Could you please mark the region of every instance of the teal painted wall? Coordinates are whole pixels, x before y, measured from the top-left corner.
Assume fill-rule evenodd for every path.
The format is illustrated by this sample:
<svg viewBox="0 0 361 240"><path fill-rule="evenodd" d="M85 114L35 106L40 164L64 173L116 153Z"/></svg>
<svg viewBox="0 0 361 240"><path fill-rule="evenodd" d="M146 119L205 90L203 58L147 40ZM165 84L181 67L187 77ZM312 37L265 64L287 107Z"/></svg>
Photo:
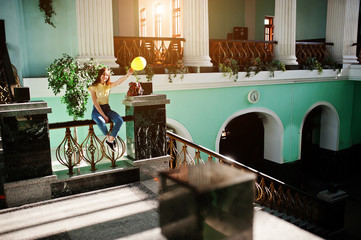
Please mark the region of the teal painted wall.
<svg viewBox="0 0 361 240"><path fill-rule="evenodd" d="M233 33L233 27L245 27L245 4L244 0L226 0L222 1L216 0L208 0L209 26L209 39L227 39L227 33Z"/></svg>
<svg viewBox="0 0 361 240"><path fill-rule="evenodd" d="M265 16L274 16L275 3L274 0L256 0L256 5L255 24L255 40L258 41L264 41L264 20Z"/></svg>
<svg viewBox="0 0 361 240"><path fill-rule="evenodd" d="M23 0L22 2L24 26L24 32L22 41L24 50L26 53L23 57L24 64L22 69L23 73L23 77L37 77L46 75L46 69L54 59L61 57L64 52L76 58L77 54L77 41L76 6L74 0L53 1L53 8L56 13L56 15L52 18L56 28L44 23L43 13L39 11L38 1L33 1Z"/></svg>
<svg viewBox="0 0 361 240"><path fill-rule="evenodd" d="M326 34L326 28L327 6L327 0L320 0L316 1L312 0L303 0L297 1L296 18L296 39L299 40L310 39L325 38ZM264 20L265 16L274 16L275 3L274 0L256 0L256 12L255 19L256 17L255 26L256 30L255 39L259 41L264 41Z"/></svg>
<svg viewBox="0 0 361 240"><path fill-rule="evenodd" d="M330 103L335 107L340 119L339 146L340 150L352 146L352 141L354 133L351 125L353 121L361 119L359 115L355 118L352 114L353 108L353 101L354 83L351 81L336 81L332 82L306 83L254 86L247 86L226 88L191 90L183 90L159 92L167 95L171 102L167 106L167 117L175 120L181 123L190 133L194 142L210 149L215 150L215 145L218 132L226 120L235 113L243 109L258 107L266 108L274 112L280 119L284 127L283 146L283 157L285 162L289 162L298 160L301 134L300 136L301 124L307 112L312 105L321 101ZM71 121L71 118L66 116L65 110L65 106L61 104L59 98L43 98L54 111L49 115L49 122ZM123 116L125 107L121 104L121 100L124 99L124 94L111 94L110 103L113 109ZM63 138L65 130L51 130L50 133L52 147L57 146ZM260 101L253 105L247 101L247 94L252 89L257 89L261 95ZM87 128L83 128L79 130L80 139L83 139L87 133ZM85 119L90 119L92 104L89 103ZM120 132L120 136L125 140L125 125ZM100 135L100 132L96 126L96 133ZM361 99L358 99L358 104L361 105ZM356 91L361 87L358 83ZM361 131L357 125L358 131Z"/></svg>
<svg viewBox="0 0 361 240"><path fill-rule="evenodd" d="M310 0L303 0L297 1L296 26L296 39L299 40L311 39L326 38L326 31L327 9L327 0L316 0L318 1Z"/></svg>
<svg viewBox="0 0 361 240"><path fill-rule="evenodd" d="M11 63L17 68L20 79L22 75L22 70L21 68L22 64L21 57L23 53L20 51L22 50L21 45L21 40L23 36L20 22L21 23L22 19L20 18L22 15L18 13L22 10L22 2L17 0L13 1L4 0L0 0L0 19L5 20L5 27L6 43L10 58Z"/></svg>

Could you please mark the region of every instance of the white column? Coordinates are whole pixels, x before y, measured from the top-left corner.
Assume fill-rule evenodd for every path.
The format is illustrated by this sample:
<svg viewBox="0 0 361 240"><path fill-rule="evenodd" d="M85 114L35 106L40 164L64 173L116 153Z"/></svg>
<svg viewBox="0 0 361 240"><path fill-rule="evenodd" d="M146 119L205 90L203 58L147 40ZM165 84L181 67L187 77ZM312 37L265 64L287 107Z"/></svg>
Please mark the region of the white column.
<svg viewBox="0 0 361 240"><path fill-rule="evenodd" d="M209 55L209 32L208 9L208 0L184 0L183 5L184 6L183 11L184 15L183 17L184 23L183 27L184 31L184 37L186 41L184 45L183 61L185 65L197 67L212 66L211 59Z"/></svg>
<svg viewBox="0 0 361 240"><path fill-rule="evenodd" d="M77 20L78 44L78 56L77 60L80 62L88 61L90 58L94 58L98 62L110 67L120 67L115 62L113 38L112 2L112 0L76 0Z"/></svg>
<svg viewBox="0 0 361 240"><path fill-rule="evenodd" d="M287 65L298 65L295 54L296 52L296 6L297 4L296 0L275 0L275 4L274 31L274 40L278 42L275 46L275 59L280 61Z"/></svg>
<svg viewBox="0 0 361 240"><path fill-rule="evenodd" d="M326 41L335 44L329 47L330 53L333 58L337 62L341 64L345 64L358 63L356 53L356 46L352 46L352 44L357 42L357 33L359 9L360 0L328 0L327 18L326 35Z"/></svg>

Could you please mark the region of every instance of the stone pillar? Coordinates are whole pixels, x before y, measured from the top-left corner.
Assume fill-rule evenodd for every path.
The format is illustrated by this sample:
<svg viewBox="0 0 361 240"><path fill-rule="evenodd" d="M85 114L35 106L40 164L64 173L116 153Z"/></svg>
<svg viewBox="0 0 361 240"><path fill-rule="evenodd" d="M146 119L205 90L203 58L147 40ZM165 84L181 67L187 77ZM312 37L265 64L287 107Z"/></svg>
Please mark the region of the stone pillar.
<svg viewBox="0 0 361 240"><path fill-rule="evenodd" d="M165 105L170 103L169 99L166 99L166 95L162 94L151 94L153 95L134 96L130 97L126 96L122 103L126 106L126 116L133 116L133 121L126 122L126 135L127 155L132 161L133 159L134 166L138 166L141 168L141 172L153 177L157 176L157 172L161 170L169 169L169 162L170 158L167 154L166 131L166 110Z"/></svg>
<svg viewBox="0 0 361 240"><path fill-rule="evenodd" d="M160 178L159 213L159 224L163 235L168 239L211 239L215 236L219 236L215 239L232 239L253 240L253 228L254 196L255 190L254 183L256 176L252 173L248 173L220 163L208 163L185 167L161 173Z"/></svg>
<svg viewBox="0 0 361 240"><path fill-rule="evenodd" d="M183 4L184 22L184 38L187 40L184 44L184 48L183 61L186 66L201 67L208 67L212 66L211 59L209 55L209 37L208 4L208 0L184 0Z"/></svg>
<svg viewBox="0 0 361 240"><path fill-rule="evenodd" d="M296 58L296 0L275 0L275 11L274 24L275 28L274 33L274 40L278 42L275 46L275 59L280 61L286 65L298 65Z"/></svg>
<svg viewBox="0 0 361 240"><path fill-rule="evenodd" d="M94 58L98 62L110 67L117 68L118 64L115 63L116 59L114 55L113 27L112 12L112 0L76 0L78 41L78 52L79 54L77 60L80 62L88 61L90 58Z"/></svg>
<svg viewBox="0 0 361 240"><path fill-rule="evenodd" d="M345 64L358 63L356 53L356 46L352 46L353 43L357 43L358 20L360 0L328 0L327 16L326 37L326 41L335 44L329 47L330 52L335 61L341 64Z"/></svg>
<svg viewBox="0 0 361 240"><path fill-rule="evenodd" d="M3 167L2 171L4 182L4 187L6 202L8 207L16 206L37 201L51 199L51 191L50 184L56 180L56 176L52 174L49 132L47 114L51 112L51 108L47 107L47 102L29 102L27 103L22 103L6 104L0 105L0 114L1 136L3 148Z"/></svg>

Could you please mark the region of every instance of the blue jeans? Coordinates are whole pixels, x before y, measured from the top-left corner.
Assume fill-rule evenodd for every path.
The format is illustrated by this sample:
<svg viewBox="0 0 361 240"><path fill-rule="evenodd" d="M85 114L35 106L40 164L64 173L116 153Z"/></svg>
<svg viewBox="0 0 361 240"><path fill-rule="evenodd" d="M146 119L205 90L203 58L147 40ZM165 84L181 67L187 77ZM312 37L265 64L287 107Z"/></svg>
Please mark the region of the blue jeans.
<svg viewBox="0 0 361 240"><path fill-rule="evenodd" d="M100 105L101 108L106 116L114 123L110 136L116 137L123 123L123 119L122 118L119 114L112 110L111 110L109 104L104 104L106 105ZM107 128L106 123L104 119L94 106L93 108L92 115L92 119L96 122L101 131L104 135L108 135L109 133L108 129Z"/></svg>

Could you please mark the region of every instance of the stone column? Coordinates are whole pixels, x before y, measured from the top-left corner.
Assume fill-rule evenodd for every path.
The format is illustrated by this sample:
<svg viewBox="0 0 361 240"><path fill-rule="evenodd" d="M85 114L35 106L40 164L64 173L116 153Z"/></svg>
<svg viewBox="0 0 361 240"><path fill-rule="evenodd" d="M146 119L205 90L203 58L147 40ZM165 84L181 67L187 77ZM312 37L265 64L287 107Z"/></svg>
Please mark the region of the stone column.
<svg viewBox="0 0 361 240"><path fill-rule="evenodd" d="M211 59L209 55L209 37L208 4L208 0L184 0L183 4L184 22L184 38L187 40L184 44L184 49L183 60L184 64L188 66L201 67L208 67L212 66Z"/></svg>
<svg viewBox="0 0 361 240"><path fill-rule="evenodd" d="M296 0L275 0L275 11L274 24L275 28L274 33L274 40L278 42L275 46L275 59L280 61L287 65L298 65L295 54L296 54Z"/></svg>
<svg viewBox="0 0 361 240"><path fill-rule="evenodd" d="M88 61L90 58L94 58L98 62L110 67L117 68L118 64L115 63L116 59L114 55L113 31L112 8L112 0L76 0L77 20L78 42L78 56L77 60L80 62Z"/></svg>
<svg viewBox="0 0 361 240"><path fill-rule="evenodd" d="M24 204L49 199L51 198L51 189L50 184L56 181L56 176L52 174L50 146L48 123L47 114L51 112L51 108L48 107L46 102L31 102L27 103L0 104L0 114L1 136L3 148L3 168L1 172L3 174L5 198L8 207L18 206Z"/></svg>
<svg viewBox="0 0 361 240"><path fill-rule="evenodd" d="M126 133L127 155L133 162L134 166L140 167L141 172L149 176L156 177L159 171L169 169L169 162L170 158L167 154L166 131L166 110L165 105L170 103L169 99L166 99L166 95L162 94L154 94L150 95L136 96L130 97L126 96L122 103L126 106L126 116L133 116L133 121L126 122Z"/></svg>
<svg viewBox="0 0 361 240"><path fill-rule="evenodd" d="M326 41L335 44L329 47L329 50L334 60L341 64L345 64L358 63L356 53L356 46L352 46L353 43L357 43L358 20L360 0L328 0L327 18L326 35Z"/></svg>

